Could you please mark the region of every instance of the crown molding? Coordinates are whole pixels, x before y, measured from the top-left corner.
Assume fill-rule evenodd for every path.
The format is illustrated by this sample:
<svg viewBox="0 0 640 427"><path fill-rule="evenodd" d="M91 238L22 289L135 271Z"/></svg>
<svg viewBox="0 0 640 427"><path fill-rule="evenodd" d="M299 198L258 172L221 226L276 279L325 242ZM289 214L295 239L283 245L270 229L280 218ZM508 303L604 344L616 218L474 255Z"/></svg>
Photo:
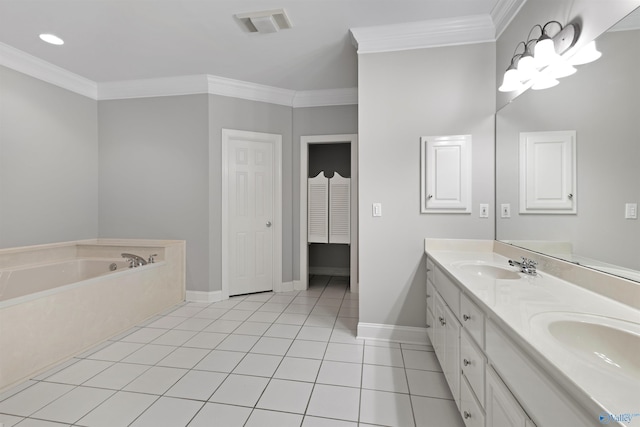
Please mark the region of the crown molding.
<svg viewBox="0 0 640 427"><path fill-rule="evenodd" d="M334 89L320 90L300 91L296 92L292 106L294 108L314 107L323 106L348 105L354 105L358 104L358 88L345 88L343 89Z"/></svg>
<svg viewBox="0 0 640 427"><path fill-rule="evenodd" d="M357 88L304 91L296 91L210 75L178 76L177 77L111 82L98 84L98 100L108 100L153 97L199 94L209 94L274 104L297 108L321 106L357 104Z"/></svg>
<svg viewBox="0 0 640 427"><path fill-rule="evenodd" d="M5 44L0 43L0 65L14 70L62 88L66 89L86 97L97 99L97 84L90 80L31 55Z"/></svg>
<svg viewBox="0 0 640 427"><path fill-rule="evenodd" d="M528 0L498 0L491 12L491 17L495 26L495 39L499 38L502 33L508 26L513 19Z"/></svg>
<svg viewBox="0 0 640 427"><path fill-rule="evenodd" d="M237 80L221 77L211 75L207 75L208 88L207 93L212 94L255 101L287 106L292 106L296 91Z"/></svg>
<svg viewBox="0 0 640 427"><path fill-rule="evenodd" d="M97 83L7 45L0 43L0 65L98 101L139 98L202 94L211 94L287 106L295 108L338 105L350 105L357 104L357 88L297 91L204 74L185 76L107 82Z"/></svg>
<svg viewBox="0 0 640 427"><path fill-rule="evenodd" d="M98 100L111 100L153 97L187 95L207 93L208 88L206 75L192 75L190 76L183 76L134 80L106 82L98 84Z"/></svg>
<svg viewBox="0 0 640 427"><path fill-rule="evenodd" d="M495 41L495 29L490 14L461 17L379 26L355 28L351 29L352 36L358 49L358 54L385 52L475 43Z"/></svg>

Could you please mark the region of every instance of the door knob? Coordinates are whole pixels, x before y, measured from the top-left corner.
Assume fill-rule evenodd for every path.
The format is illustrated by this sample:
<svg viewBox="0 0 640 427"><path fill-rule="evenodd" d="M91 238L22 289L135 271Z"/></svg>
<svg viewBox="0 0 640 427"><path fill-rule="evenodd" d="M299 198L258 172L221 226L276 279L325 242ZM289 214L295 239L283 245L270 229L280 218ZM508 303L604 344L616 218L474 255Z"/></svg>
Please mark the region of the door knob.
<svg viewBox="0 0 640 427"><path fill-rule="evenodd" d="M267 228L271 227L272 223L269 221L266 222L266 227L269 227Z"/></svg>

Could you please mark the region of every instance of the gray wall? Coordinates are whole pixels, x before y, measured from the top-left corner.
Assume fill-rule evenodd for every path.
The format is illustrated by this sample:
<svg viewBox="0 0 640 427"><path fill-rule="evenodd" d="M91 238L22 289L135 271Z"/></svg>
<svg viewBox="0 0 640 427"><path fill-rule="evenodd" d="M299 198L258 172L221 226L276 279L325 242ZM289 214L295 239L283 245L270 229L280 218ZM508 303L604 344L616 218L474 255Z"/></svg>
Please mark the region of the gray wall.
<svg viewBox="0 0 640 427"><path fill-rule="evenodd" d="M578 67L578 73L563 79L558 86L542 91L528 91L497 113L497 203L512 203L512 217L508 219L497 218L497 238L515 240L548 240L573 242L574 254L640 270L640 225L638 220L624 220L624 204L631 202L640 203L640 121L640 82L637 77L640 66L640 30L606 33L598 39L598 47L604 54L598 61ZM577 130L577 215L518 215L519 158L518 144L520 131Z"/></svg>
<svg viewBox="0 0 640 427"><path fill-rule="evenodd" d="M209 226L208 175L208 95L191 95L106 101L99 101L100 181L99 237L179 239L187 240L187 290L209 291L209 240L207 232Z"/></svg>
<svg viewBox="0 0 640 427"><path fill-rule="evenodd" d="M344 106L334 106L299 108L293 109L293 150L292 154L293 166L292 184L293 198L293 275L295 281L300 279L300 191L300 137L314 135L351 134L358 134L358 105L346 105Z"/></svg>
<svg viewBox="0 0 640 427"><path fill-rule="evenodd" d="M93 238L98 234L98 162L97 103L93 100L0 66L0 247L12 247Z"/></svg>
<svg viewBox="0 0 640 427"><path fill-rule="evenodd" d="M494 239L494 220L478 218L478 203L488 203L493 213L494 181L495 46L491 43L359 55L359 174L360 322L424 327L426 272L424 258L424 237ZM473 161L473 214L420 214L420 136L450 134L471 134ZM371 211L372 202L382 202L382 217L372 218Z"/></svg>
<svg viewBox="0 0 640 427"><path fill-rule="evenodd" d="M221 261L222 253L221 240L222 236L221 215L222 176L221 163L221 132L223 128L278 134L282 135L282 222L283 238L282 247L283 253L282 282L289 282L293 281L292 256L292 206L293 202L292 183L292 108L284 106L213 95L209 95L209 125L210 151L211 161L215 168L210 171L213 185L211 203L211 235L210 246L211 258L210 271L211 281L210 290L220 290L222 286L221 279Z"/></svg>

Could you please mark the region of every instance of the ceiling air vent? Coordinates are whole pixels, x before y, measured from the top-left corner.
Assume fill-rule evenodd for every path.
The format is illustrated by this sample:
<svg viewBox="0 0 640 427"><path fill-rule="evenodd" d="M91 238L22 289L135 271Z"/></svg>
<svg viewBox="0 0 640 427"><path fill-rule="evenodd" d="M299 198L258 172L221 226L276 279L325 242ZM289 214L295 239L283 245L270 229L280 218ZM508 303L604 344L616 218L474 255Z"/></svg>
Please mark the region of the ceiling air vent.
<svg viewBox="0 0 640 427"><path fill-rule="evenodd" d="M271 10L256 12L236 14L235 16L246 30L253 33L273 33L278 31L281 29L288 29L292 27L291 22L284 9L279 9L275 10Z"/></svg>

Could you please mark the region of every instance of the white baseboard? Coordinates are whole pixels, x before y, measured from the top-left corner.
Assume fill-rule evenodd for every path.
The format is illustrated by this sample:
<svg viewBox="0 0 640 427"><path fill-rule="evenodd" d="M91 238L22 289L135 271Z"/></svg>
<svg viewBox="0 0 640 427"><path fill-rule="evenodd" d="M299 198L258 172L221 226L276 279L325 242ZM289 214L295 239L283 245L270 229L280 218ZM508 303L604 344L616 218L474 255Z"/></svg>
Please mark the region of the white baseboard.
<svg viewBox="0 0 640 427"><path fill-rule="evenodd" d="M309 267L309 274L312 275L334 276L349 277L350 275L350 268L326 267Z"/></svg>
<svg viewBox="0 0 640 427"><path fill-rule="evenodd" d="M302 290L306 290L306 289L303 284L301 280L294 280L293 282L294 290L298 290L298 291Z"/></svg>
<svg viewBox="0 0 640 427"><path fill-rule="evenodd" d="M277 284L274 288L274 292L284 292L293 291L294 289L294 282L292 281L290 282L284 282L278 286Z"/></svg>
<svg viewBox="0 0 640 427"><path fill-rule="evenodd" d="M412 327L381 324L376 324L359 322L357 329L357 338L360 339L417 344L424 345L429 344L426 327Z"/></svg>
<svg viewBox="0 0 640 427"><path fill-rule="evenodd" d="M190 302L207 303L211 303L221 301L224 299L221 291L209 291L211 292L203 291L190 291L186 290L186 301Z"/></svg>

